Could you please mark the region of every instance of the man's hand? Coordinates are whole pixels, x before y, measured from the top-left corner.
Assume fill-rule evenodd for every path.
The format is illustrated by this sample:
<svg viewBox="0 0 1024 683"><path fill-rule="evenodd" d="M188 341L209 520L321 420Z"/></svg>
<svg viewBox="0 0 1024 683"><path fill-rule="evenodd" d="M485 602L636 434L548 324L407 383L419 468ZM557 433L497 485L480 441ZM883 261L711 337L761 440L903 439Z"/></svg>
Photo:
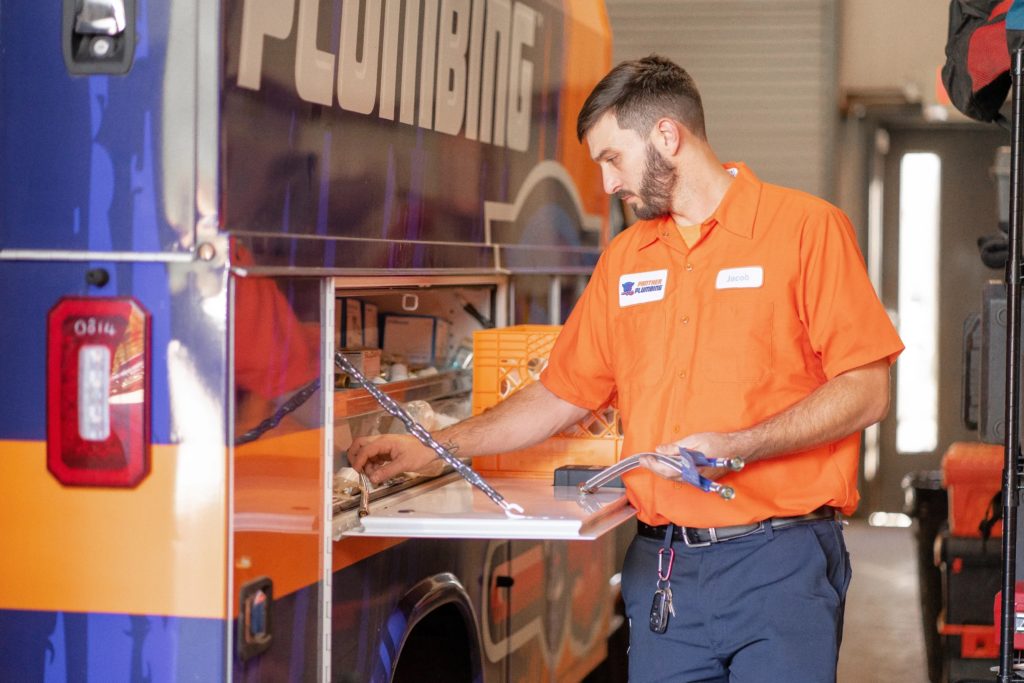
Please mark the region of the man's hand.
<svg viewBox="0 0 1024 683"><path fill-rule="evenodd" d="M674 456L679 456L679 448L684 448L702 453L709 458L731 458L742 457L748 460L748 454L742 452L739 442L735 435L727 433L705 432L690 435L676 442L660 445L655 449L658 453ZM645 457L640 460L645 467L661 477L678 481L682 479L679 473L671 468L660 463L654 457ZM700 467L699 471L706 478L713 481L732 471L724 468Z"/></svg>
<svg viewBox="0 0 1024 683"><path fill-rule="evenodd" d="M590 411L563 400L550 391L540 382L533 382L484 413L433 433L432 437L460 458L487 455L522 449L540 442L581 419ZM403 472L414 472L430 475L441 474L445 464L432 449L423 445L411 435L362 436L354 440L348 452L349 463L356 471L366 474L374 484L378 484Z"/></svg>
<svg viewBox="0 0 1024 683"><path fill-rule="evenodd" d="M348 452L349 464L358 472L365 473L375 485L379 484L404 472L414 472L427 475L438 475L443 469L444 463L433 450L425 446L412 436L391 434L387 435L358 437L353 442Z"/></svg>

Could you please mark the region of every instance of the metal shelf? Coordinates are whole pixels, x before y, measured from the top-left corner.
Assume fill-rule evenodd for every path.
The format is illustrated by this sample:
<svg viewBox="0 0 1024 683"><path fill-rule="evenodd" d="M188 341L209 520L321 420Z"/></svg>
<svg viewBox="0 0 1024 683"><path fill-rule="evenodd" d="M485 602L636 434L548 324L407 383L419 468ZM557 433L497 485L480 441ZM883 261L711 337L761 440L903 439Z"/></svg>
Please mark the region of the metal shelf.
<svg viewBox="0 0 1024 683"><path fill-rule="evenodd" d="M427 377L415 378L382 384L379 388L397 402L403 403L415 400L424 400L429 401L469 392L472 387L472 370L451 370ZM375 400L362 388L335 390L334 401L334 414L336 419L345 419L373 413L382 410Z"/></svg>

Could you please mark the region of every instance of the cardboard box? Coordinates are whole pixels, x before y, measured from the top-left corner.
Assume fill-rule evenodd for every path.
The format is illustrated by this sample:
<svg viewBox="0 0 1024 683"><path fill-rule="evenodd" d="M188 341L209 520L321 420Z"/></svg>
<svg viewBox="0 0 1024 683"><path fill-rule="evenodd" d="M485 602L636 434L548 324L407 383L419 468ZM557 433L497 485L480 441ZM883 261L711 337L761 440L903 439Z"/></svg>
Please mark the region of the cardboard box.
<svg viewBox="0 0 1024 683"><path fill-rule="evenodd" d="M381 374L381 351L377 349L342 349L341 353L353 366L367 378L371 380ZM336 375L336 386L340 388L354 386L348 374L339 370Z"/></svg>
<svg viewBox="0 0 1024 683"><path fill-rule="evenodd" d="M447 350L450 328L450 324L445 320L438 318L435 323L434 332L433 357L436 365L443 365L447 359Z"/></svg>
<svg viewBox="0 0 1024 683"><path fill-rule="evenodd" d="M337 298L335 309L335 349L352 349L359 348L364 345L363 330L363 321L362 302L353 298Z"/></svg>
<svg viewBox="0 0 1024 683"><path fill-rule="evenodd" d="M363 320L363 346L367 348L380 349L380 339L378 323L379 314L377 305L373 303L364 301L362 314Z"/></svg>
<svg viewBox="0 0 1024 683"><path fill-rule="evenodd" d="M386 356L402 359L411 366L426 366L436 364L439 350L443 356L447 338L448 323L433 316L389 313L381 314L382 335L382 347Z"/></svg>

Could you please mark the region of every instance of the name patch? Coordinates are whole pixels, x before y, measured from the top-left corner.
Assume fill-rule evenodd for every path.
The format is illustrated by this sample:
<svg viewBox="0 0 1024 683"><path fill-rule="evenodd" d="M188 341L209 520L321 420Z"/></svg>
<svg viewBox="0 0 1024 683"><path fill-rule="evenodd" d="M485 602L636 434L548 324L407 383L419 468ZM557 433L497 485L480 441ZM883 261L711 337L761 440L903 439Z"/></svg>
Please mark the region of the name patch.
<svg viewBox="0 0 1024 683"><path fill-rule="evenodd" d="M667 282L668 269L663 270L651 271L629 274L620 276L618 293L620 308L664 299Z"/></svg>
<svg viewBox="0 0 1024 683"><path fill-rule="evenodd" d="M717 275L716 282L716 289L745 288L760 288L763 284L763 268L760 266L751 266L749 267L733 268L720 270Z"/></svg>

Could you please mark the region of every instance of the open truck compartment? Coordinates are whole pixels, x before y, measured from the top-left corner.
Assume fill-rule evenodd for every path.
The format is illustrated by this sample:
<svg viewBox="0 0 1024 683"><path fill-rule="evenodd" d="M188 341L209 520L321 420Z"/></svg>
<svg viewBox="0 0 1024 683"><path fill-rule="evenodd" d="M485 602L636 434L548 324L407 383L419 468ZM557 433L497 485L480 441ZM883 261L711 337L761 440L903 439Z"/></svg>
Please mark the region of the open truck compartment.
<svg viewBox="0 0 1024 683"><path fill-rule="evenodd" d="M458 422L482 411L538 378L557 332L558 326L506 326L511 277L452 276L444 278L407 278L406 287L387 281L334 279L334 340L338 351L359 362L370 359L367 376L375 386L409 412L410 416L429 431ZM373 397L338 369L333 390L334 481L332 506L334 539L346 536L567 539L594 539L633 515L621 489L584 496L574 487L553 486L553 467L564 464L607 465L615 461L606 454L590 458L586 442L595 436L579 426L515 458L517 471L501 471L510 462L502 455L478 458L475 467L500 494L525 508L522 516L509 516L450 469L441 479L405 473L365 492L345 456L353 438L386 433L407 433L403 423L383 410ZM605 453L616 453L615 423L600 430ZM566 450L574 431L582 440L578 453ZM504 337L510 341L502 346L487 341ZM523 460L532 458L531 471L523 471ZM473 338L483 330L484 343ZM363 500L367 504L361 517L359 510Z"/></svg>

